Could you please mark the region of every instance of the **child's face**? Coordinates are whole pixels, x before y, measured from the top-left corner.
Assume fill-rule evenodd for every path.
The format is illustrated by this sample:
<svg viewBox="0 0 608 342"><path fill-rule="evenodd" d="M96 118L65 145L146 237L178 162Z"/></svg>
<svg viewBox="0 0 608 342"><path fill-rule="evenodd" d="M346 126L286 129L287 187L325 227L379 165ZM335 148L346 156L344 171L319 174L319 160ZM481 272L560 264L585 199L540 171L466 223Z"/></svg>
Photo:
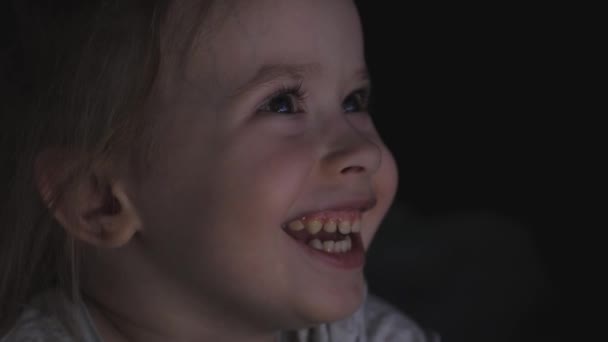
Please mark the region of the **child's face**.
<svg viewBox="0 0 608 342"><path fill-rule="evenodd" d="M180 296L193 299L208 312L232 315L277 328L298 326L343 318L354 311L361 303L364 286L360 250L355 249L340 255L315 251L286 232L288 223L307 214L320 218L321 224L334 220L360 221L363 246L367 248L391 202L396 188L396 168L392 157L381 141L368 114L360 112L358 90L367 88L360 22L351 0L261 0L257 1L238 1L230 11L213 17L215 27L199 37L194 46L194 53L180 72L163 76L161 93L149 105L161 118L162 133L156 138L160 155L146 178L139 181L135 204L142 217L144 228L139 241L159 278L159 284L170 283ZM284 89L300 87L304 95L299 101L296 95L280 95L268 98ZM301 239L313 240L301 232ZM350 234L355 241L359 234ZM168 297L177 295L167 291Z"/></svg>

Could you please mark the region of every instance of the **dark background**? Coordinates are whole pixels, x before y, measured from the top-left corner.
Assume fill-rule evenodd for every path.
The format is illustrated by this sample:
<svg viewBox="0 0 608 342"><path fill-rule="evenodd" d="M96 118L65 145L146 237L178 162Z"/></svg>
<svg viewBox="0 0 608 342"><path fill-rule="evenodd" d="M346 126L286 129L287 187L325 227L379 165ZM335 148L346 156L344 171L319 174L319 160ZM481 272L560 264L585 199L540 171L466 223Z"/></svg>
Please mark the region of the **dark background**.
<svg viewBox="0 0 608 342"><path fill-rule="evenodd" d="M444 341L542 341L581 340L581 322L586 323L589 312L574 308L589 281L584 270L592 264L586 255L592 229L582 222L590 209L577 192L588 177L584 166L586 146L582 143L577 127L586 109L579 96L585 84L578 79L585 40L575 13L567 9L517 4L480 4L456 2L451 4L359 1L364 26L367 60L374 86L373 115L379 131L396 158L400 169L400 183L396 203L379 233L370 254L366 271L371 290L392 302L426 328L440 332Z"/></svg>

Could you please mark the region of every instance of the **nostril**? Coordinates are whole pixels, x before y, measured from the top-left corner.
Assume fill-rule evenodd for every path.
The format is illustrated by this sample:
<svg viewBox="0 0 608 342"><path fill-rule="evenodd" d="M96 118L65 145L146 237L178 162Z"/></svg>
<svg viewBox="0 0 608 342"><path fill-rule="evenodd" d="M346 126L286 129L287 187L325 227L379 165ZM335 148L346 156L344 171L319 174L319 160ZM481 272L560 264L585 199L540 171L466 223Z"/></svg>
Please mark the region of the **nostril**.
<svg viewBox="0 0 608 342"><path fill-rule="evenodd" d="M364 172L365 168L361 166L352 166L344 168L341 172L342 174L353 173L359 173Z"/></svg>

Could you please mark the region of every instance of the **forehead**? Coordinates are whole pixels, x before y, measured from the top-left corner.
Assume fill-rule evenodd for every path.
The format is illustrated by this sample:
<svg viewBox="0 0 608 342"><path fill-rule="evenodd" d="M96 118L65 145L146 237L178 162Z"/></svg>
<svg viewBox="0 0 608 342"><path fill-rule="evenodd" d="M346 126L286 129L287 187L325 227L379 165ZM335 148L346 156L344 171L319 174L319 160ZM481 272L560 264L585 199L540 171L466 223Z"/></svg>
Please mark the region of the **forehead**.
<svg viewBox="0 0 608 342"><path fill-rule="evenodd" d="M213 80L215 86L236 84L254 76L266 65L288 65L292 64L314 66L317 71L349 72L347 70L360 70L364 64L362 35L357 10L351 0L234 0L221 2L207 18L208 22L193 43L190 57L185 65L187 77L202 80Z"/></svg>

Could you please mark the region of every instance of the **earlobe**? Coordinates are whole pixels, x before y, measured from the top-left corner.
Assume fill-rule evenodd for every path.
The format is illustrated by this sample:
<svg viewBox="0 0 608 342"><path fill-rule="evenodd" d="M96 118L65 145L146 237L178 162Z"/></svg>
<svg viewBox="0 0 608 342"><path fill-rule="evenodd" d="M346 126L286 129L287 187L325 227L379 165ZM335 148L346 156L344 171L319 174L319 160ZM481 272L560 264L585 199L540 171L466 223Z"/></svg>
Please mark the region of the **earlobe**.
<svg viewBox="0 0 608 342"><path fill-rule="evenodd" d="M74 159L68 157L64 154L55 150L51 152L46 151L37 158L35 168L35 176L37 187L43 201L59 224L65 229L67 233L79 240L98 247L115 248L126 245L141 228L141 221L128 193L124 181L101 176L105 174L111 174L107 169L109 165L105 163L103 169L94 167L87 171L69 175L70 168L66 166L75 164ZM72 176L68 184L64 181Z"/></svg>

